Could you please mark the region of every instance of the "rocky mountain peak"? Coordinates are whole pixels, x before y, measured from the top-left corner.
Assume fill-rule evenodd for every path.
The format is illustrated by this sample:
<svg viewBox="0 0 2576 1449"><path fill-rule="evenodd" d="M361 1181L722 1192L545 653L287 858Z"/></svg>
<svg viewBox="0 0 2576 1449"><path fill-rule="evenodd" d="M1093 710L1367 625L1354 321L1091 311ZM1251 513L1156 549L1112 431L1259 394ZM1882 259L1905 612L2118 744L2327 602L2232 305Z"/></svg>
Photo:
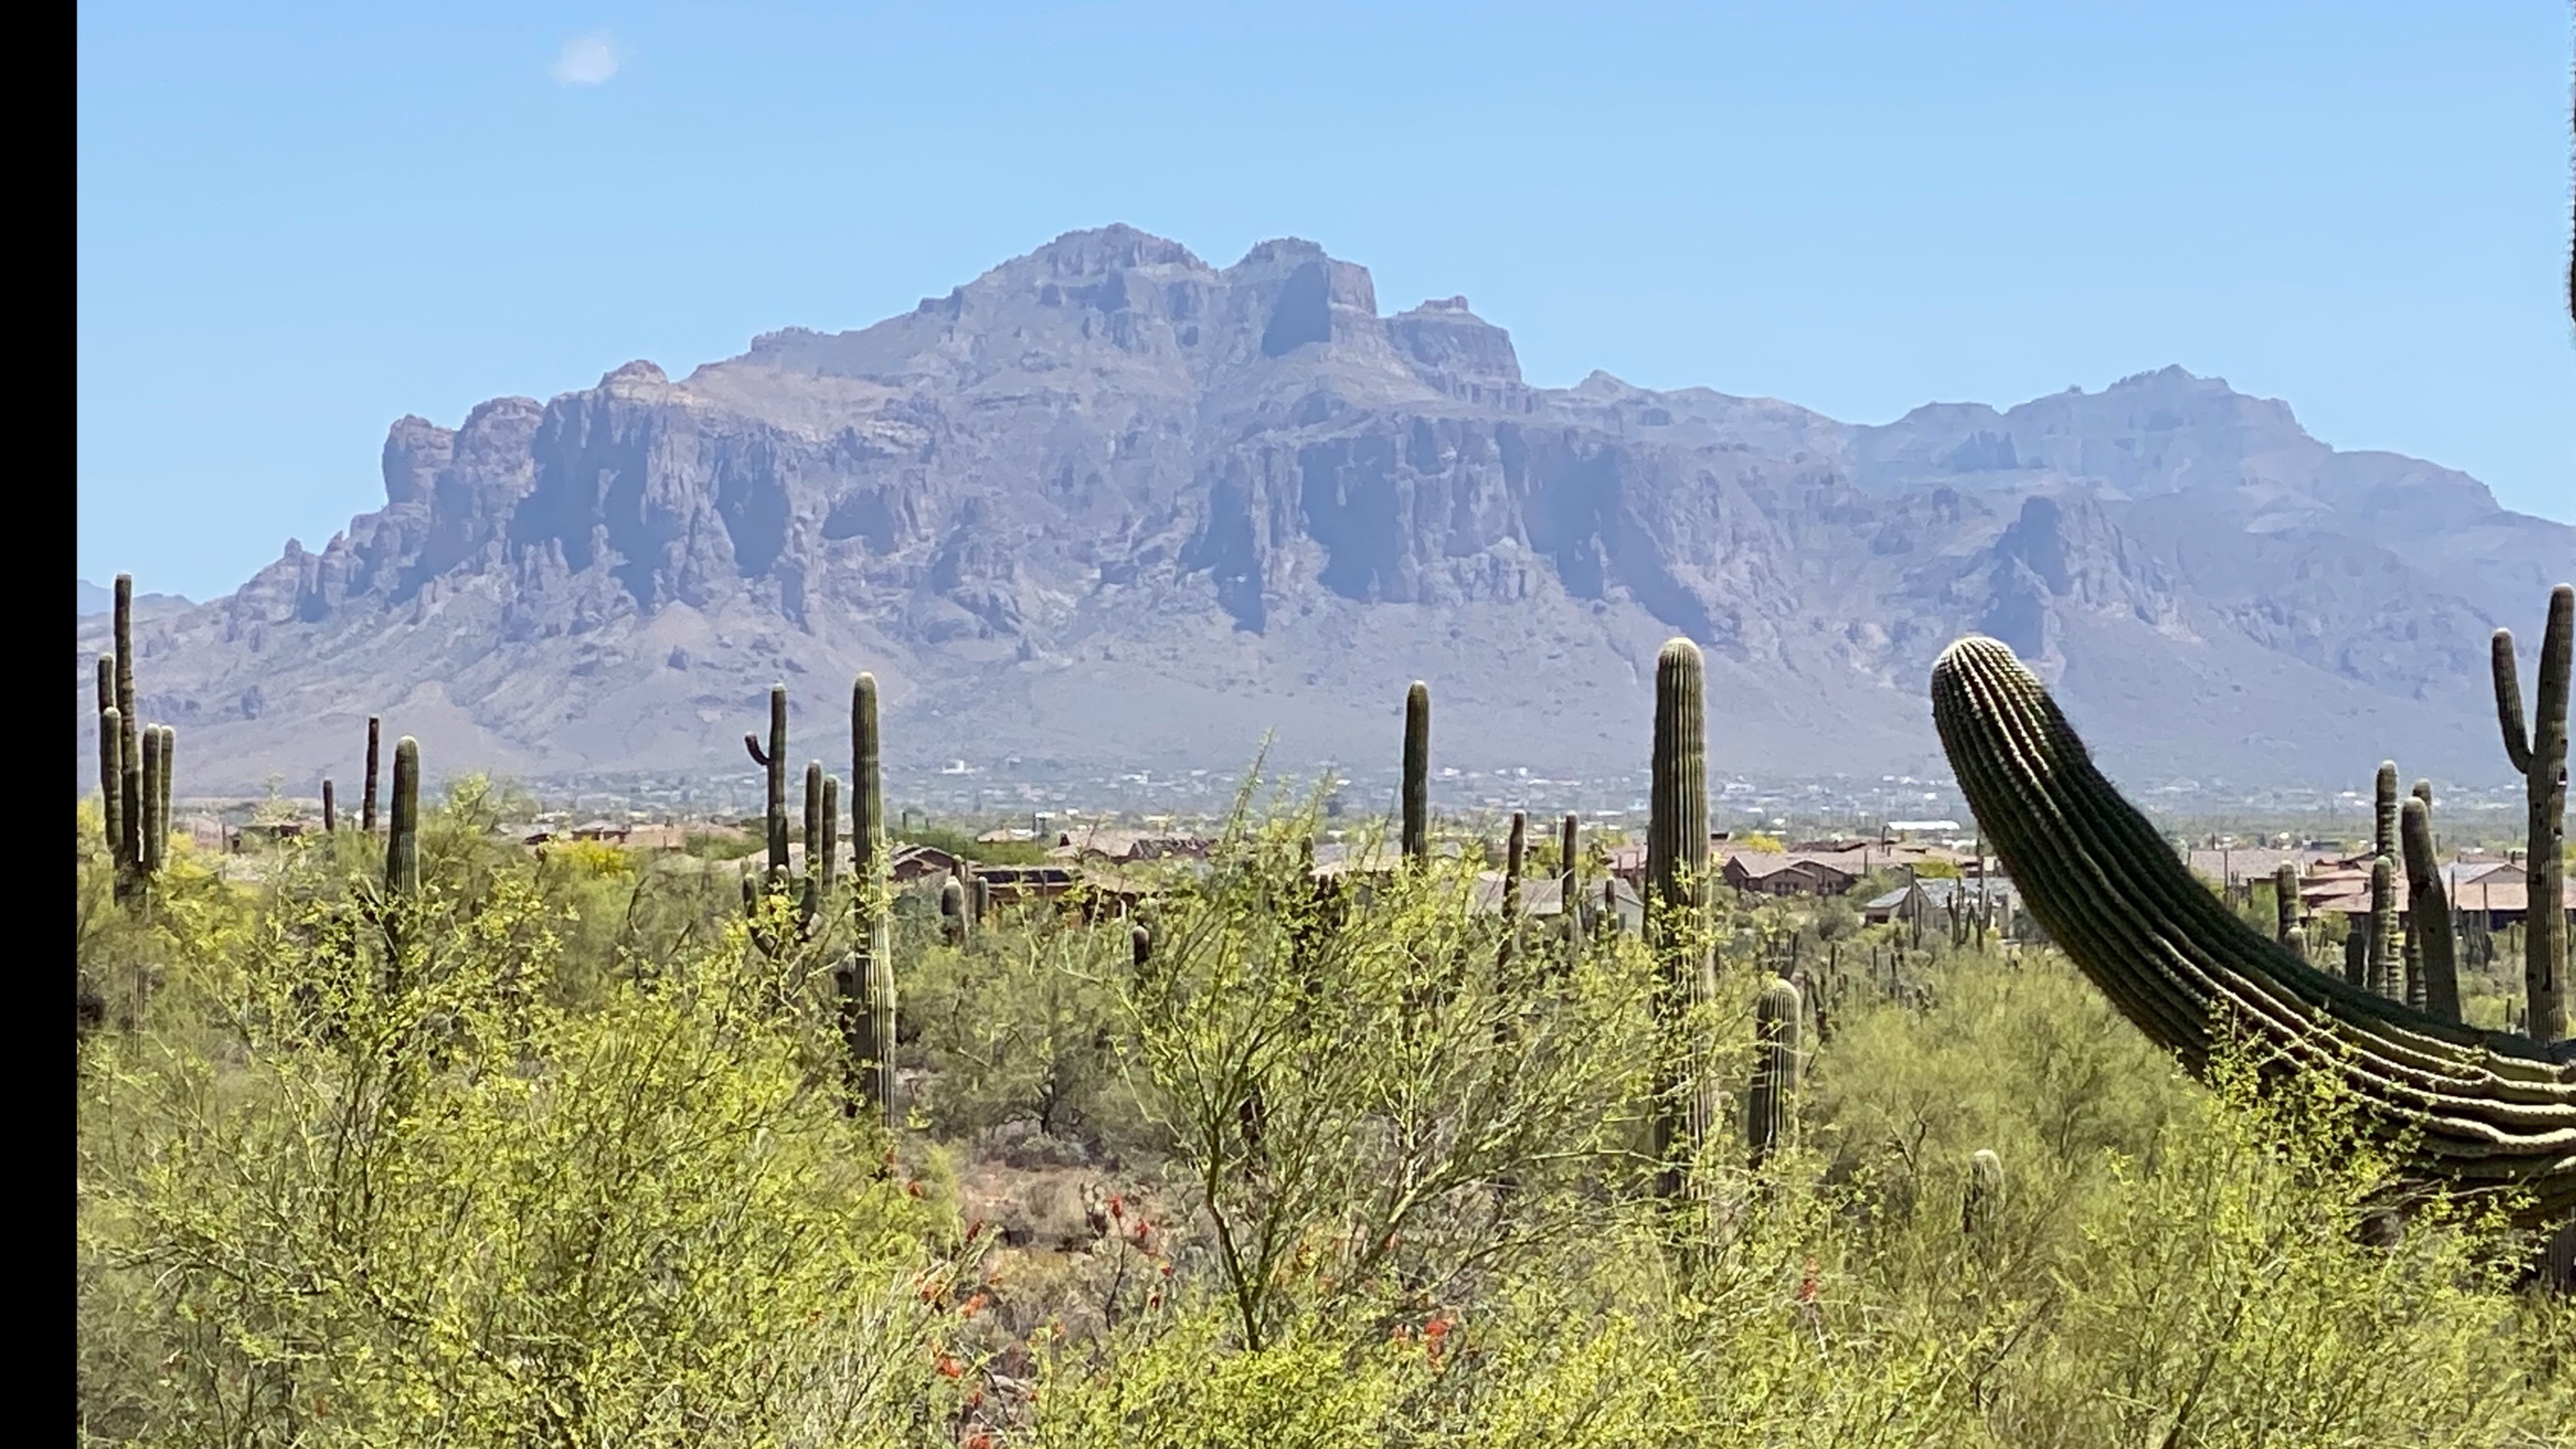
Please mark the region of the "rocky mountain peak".
<svg viewBox="0 0 2576 1449"><path fill-rule="evenodd" d="M1938 769L1920 701L1923 669L1959 632L1996 632L2045 667L2104 743L2148 768L2189 768L2218 732L2248 750L2234 774L2363 775L2388 752L2435 769L2494 769L2477 709L2484 630L2527 615L2549 583L2576 574L2576 530L2501 511L2472 478L2412 458L2336 452L2299 430L2286 407L2172 367L2024 403L1927 405L1886 426L1856 427L1776 399L1637 387L1598 371L1570 390L1529 387L1508 333L1451 296L1381 318L1368 270L1294 237L1263 242L1221 270L1164 238L1120 225L1069 233L911 311L853 331L778 330L678 381L641 360L549 401L496 397L450 428L407 415L382 448L386 502L313 552L294 544L232 596L153 619L154 714L191 729L193 766L209 784L320 772L311 741L374 712L419 735L445 770L729 770L743 722L782 675L817 709L860 667L878 673L900 750L1232 769L1276 726L1280 761L1382 755L1385 705L1421 676L1477 724L1444 746L1453 759L1629 769L1641 745L1654 648L1678 631L1706 646L1728 707L1711 747L1728 770Z"/></svg>

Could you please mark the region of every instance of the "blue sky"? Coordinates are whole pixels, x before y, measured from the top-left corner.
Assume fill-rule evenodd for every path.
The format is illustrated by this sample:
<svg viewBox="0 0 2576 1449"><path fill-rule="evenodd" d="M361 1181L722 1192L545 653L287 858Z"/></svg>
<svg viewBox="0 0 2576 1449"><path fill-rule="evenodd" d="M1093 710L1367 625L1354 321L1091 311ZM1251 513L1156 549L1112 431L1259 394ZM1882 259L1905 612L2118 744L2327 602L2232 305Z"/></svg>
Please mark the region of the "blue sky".
<svg viewBox="0 0 2576 1449"><path fill-rule="evenodd" d="M2576 360L2564 305L2570 208L2570 13L2563 0L2425 4L1833 4L1765 5L812 5L83 5L78 53L78 571L200 597L231 589L295 535L313 547L382 498L376 460L386 425L408 411L451 425L483 397L568 391L637 356L681 372L781 325L865 326L1070 229L1126 220L1229 264L1258 239L1298 234L1373 269L1384 311L1459 292L1513 335L1532 380L1561 386L1599 367L1636 383L1782 397L1852 421L1885 421L1926 400L2009 402L2173 363L2288 402L2313 433L2340 447L2390 447L2471 471L2511 507L2576 520Z"/></svg>

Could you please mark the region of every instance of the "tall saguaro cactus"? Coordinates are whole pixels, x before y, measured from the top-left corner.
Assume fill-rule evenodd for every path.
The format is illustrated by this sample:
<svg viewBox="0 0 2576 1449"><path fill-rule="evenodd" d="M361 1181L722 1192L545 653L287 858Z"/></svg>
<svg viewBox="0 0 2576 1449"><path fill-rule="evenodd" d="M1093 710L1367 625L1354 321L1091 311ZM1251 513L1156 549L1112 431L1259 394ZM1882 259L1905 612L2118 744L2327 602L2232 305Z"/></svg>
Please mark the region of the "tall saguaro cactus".
<svg viewBox="0 0 2576 1449"><path fill-rule="evenodd" d="M124 766L122 756L122 713L112 702L99 710L99 754L106 838L115 875L115 889L121 900L129 890L135 864L127 858L123 806Z"/></svg>
<svg viewBox="0 0 2576 1449"><path fill-rule="evenodd" d="M1560 924L1565 936L1566 965L1570 972L1581 948L1582 938L1579 893L1579 824L1577 814L1569 812L1561 819L1558 865Z"/></svg>
<svg viewBox="0 0 2576 1449"><path fill-rule="evenodd" d="M2370 880L2370 932L2367 945L2366 964L2369 989L2385 998L2402 999L2403 994L2399 974L2401 953L2394 893L2395 863L2384 853L2373 858Z"/></svg>
<svg viewBox="0 0 2576 1449"><path fill-rule="evenodd" d="M2567 988L2568 940L2564 909L2564 822L2567 790L2568 712L2572 652L2576 652L2576 588L2564 583L2552 590L2538 665L2536 707L2526 731L2513 638L2508 629L2496 629L2491 642L2491 666L2500 727L2509 761L2526 779L2527 817L2525 967L2527 1018L2530 1035L2545 1041L2567 1038L2572 1030Z"/></svg>
<svg viewBox="0 0 2576 1449"><path fill-rule="evenodd" d="M766 748L756 736L746 733L743 741L752 761L765 769L765 842L770 883L773 890L783 884L788 871L789 826L786 805L786 765L788 701L784 683L773 685L770 696L770 715Z"/></svg>
<svg viewBox="0 0 2576 1449"><path fill-rule="evenodd" d="M861 672L853 682L850 722L854 770L852 792L853 882L857 940L852 953L835 974L841 998L843 1029L860 1102L893 1126L899 1121L894 1056L896 1032L895 980L886 907L878 688L873 674Z"/></svg>
<svg viewBox="0 0 2576 1449"><path fill-rule="evenodd" d="M2403 999L2401 932L2394 905L2393 888L2383 888L2378 879L2384 862L2390 879L2394 880L2401 849L2399 838L2398 770L2393 761L2382 761L2374 778L2373 878L2366 958L2369 988L2393 999Z"/></svg>
<svg viewBox="0 0 2576 1449"><path fill-rule="evenodd" d="M336 834L338 819L337 814L334 782L326 777L322 782L321 799L323 832L328 836Z"/></svg>
<svg viewBox="0 0 2576 1449"><path fill-rule="evenodd" d="M1417 680L1407 688L1400 793L1401 824L1400 843L1406 864L1419 867L1428 862L1428 788L1430 728L1430 696L1427 684Z"/></svg>
<svg viewBox="0 0 2576 1449"><path fill-rule="evenodd" d="M1511 816L1507 838L1505 864L1500 903L1504 936L1499 960L1507 970L1513 965L1516 956L1524 913L1523 886L1526 857L1526 812L1516 810Z"/></svg>
<svg viewBox="0 0 2576 1449"><path fill-rule="evenodd" d="M2450 902L2435 850L2429 802L2421 795L2405 801L2400 822L2409 890L2410 956L2415 969L2408 1003L2447 1023L2462 1021Z"/></svg>
<svg viewBox="0 0 2576 1449"><path fill-rule="evenodd" d="M1662 1166L1658 1187L1668 1197L1681 1197L1689 1188L1686 1164L1697 1159L1714 1125L1718 1101L1683 1034L1695 1011L1714 1000L1715 985L1705 928L1708 844L1705 756L1704 665L1699 649L1686 638L1675 638L1663 647L1657 664L1647 852L1648 924L1660 968L1656 1002L1667 1069L1658 1097L1653 1143Z"/></svg>
<svg viewBox="0 0 2576 1449"><path fill-rule="evenodd" d="M376 829L379 776L379 744L381 719L370 715L367 725L367 740L364 767L364 791L362 799L361 828L366 834L373 835Z"/></svg>
<svg viewBox="0 0 2576 1449"><path fill-rule="evenodd" d="M2190 877L2149 822L2110 785L2037 678L1995 640L1971 637L1949 646L1932 674L1933 719L1961 789L2035 916L2069 957L2130 1021L2196 1072L2206 1071L2233 1033L2251 1034L2258 1066L2275 1079L2292 1068L2323 1073L2350 1089L2367 1118L2385 1131L2407 1176L2469 1190L2521 1189L2514 1216L2527 1227L2552 1225L2576 1210L2576 1049L2444 1022L2324 974L2248 927Z"/></svg>
<svg viewBox="0 0 2576 1449"><path fill-rule="evenodd" d="M2284 861L2275 869L2276 941L2290 943L2294 931L2298 928L2300 903L2298 869L2294 864Z"/></svg>
<svg viewBox="0 0 2576 1449"><path fill-rule="evenodd" d="M420 885L418 843L419 805L419 748L416 739L404 735L396 743L389 814L390 820L385 853L385 885L388 896L405 900L416 895Z"/></svg>
<svg viewBox="0 0 2576 1449"><path fill-rule="evenodd" d="M119 573L114 583L113 634L115 669L115 701L121 723L119 754L122 770L120 779L122 860L130 873L139 870L142 815L140 792L140 719L136 699L132 629L132 575Z"/></svg>

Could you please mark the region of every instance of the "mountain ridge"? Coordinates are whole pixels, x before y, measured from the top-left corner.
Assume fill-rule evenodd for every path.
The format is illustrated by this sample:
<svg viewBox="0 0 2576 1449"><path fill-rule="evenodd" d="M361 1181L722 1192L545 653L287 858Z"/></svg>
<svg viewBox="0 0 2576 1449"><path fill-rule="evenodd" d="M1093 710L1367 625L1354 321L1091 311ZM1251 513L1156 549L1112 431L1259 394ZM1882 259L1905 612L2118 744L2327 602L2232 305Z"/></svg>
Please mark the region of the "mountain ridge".
<svg viewBox="0 0 2576 1449"><path fill-rule="evenodd" d="M1624 772L1643 755L1653 648L1685 632L1710 653L1712 768L1758 774L1939 773L1922 683L1937 649L1969 630L1999 636L2047 674L2114 771L2319 784L2363 778L2383 753L2440 778L2502 778L2484 679L2487 630L2535 627L2547 587L2576 573L2576 529L2504 510L2468 475L2395 453L2339 453L2301 430L2288 406L2170 366L2013 405L1929 403L1886 425L1847 424L1781 400L1635 387L1598 370L1568 389L1529 385L1506 332L1453 296L1382 316L1368 270L1295 238L1260 243L1229 268L1128 226L1068 233L908 312L850 332L781 328L678 379L640 359L553 399L492 398L451 429L408 415L387 431L384 503L313 552L296 542L237 591L140 627L147 710L189 732L192 775L216 787L329 773L354 721L381 712L443 769L732 773L768 682L782 677L828 739L851 672L879 673L896 767L1019 755L1081 766L1238 769L1274 727L1273 763L1385 755L1407 679L1432 681L1453 762ZM97 620L75 633L85 671Z"/></svg>

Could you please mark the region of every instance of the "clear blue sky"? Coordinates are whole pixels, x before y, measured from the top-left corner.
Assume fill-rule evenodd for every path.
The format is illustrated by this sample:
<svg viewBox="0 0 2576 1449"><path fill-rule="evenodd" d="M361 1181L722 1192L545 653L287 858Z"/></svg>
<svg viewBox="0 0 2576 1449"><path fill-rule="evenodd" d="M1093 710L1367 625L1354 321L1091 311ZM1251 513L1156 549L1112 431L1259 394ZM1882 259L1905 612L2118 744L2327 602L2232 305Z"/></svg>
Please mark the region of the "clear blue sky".
<svg viewBox="0 0 2576 1449"><path fill-rule="evenodd" d="M1764 5L810 5L83 5L78 22L78 571L202 597L232 588L295 534L312 547L381 499L376 460L386 424L408 411L451 425L483 397L568 391L637 356L682 372L779 325L864 326L1073 228L1126 220L1229 264L1257 239L1298 234L1373 268L1385 311L1458 292L1513 334L1533 381L1566 385L1597 366L1635 382L1782 397L1852 421L1885 421L1926 400L2014 401L2172 363L2287 402L2333 445L2397 449L2471 471L2512 507L2576 520L2576 360L2564 307L2570 208L2570 12L2567 2L1835 4Z"/></svg>

